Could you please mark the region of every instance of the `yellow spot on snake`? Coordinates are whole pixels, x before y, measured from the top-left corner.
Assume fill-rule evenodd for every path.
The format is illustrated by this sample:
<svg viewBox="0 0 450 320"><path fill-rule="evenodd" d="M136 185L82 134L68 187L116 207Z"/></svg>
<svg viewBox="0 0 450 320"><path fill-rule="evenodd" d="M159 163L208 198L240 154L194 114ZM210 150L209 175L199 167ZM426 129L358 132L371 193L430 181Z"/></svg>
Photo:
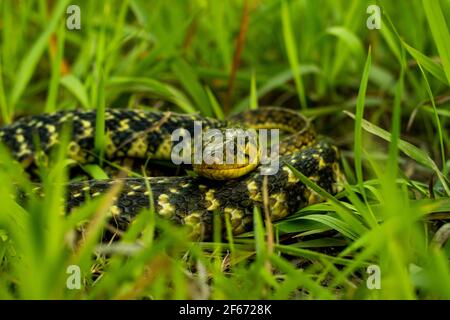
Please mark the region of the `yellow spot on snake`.
<svg viewBox="0 0 450 320"><path fill-rule="evenodd" d="M283 171L287 172L288 176L288 182L291 183L298 183L300 180L287 166L283 166Z"/></svg>
<svg viewBox="0 0 450 320"><path fill-rule="evenodd" d="M327 166L326 162L325 161L321 156L319 159L319 169L322 169Z"/></svg>
<svg viewBox="0 0 450 320"><path fill-rule="evenodd" d="M243 232L245 231L245 227L243 222L244 212L241 210L234 208L230 208L228 207L224 209L224 213L229 215L230 217L231 224L233 231L234 234L238 234Z"/></svg>
<svg viewBox="0 0 450 320"><path fill-rule="evenodd" d="M260 193L257 185L255 181L250 181L252 182L247 183L247 189L249 193L249 198L254 201L262 201L261 193Z"/></svg>
<svg viewBox="0 0 450 320"><path fill-rule="evenodd" d="M59 122L62 123L63 123L69 120L73 117L73 114L72 113L68 113L66 114L59 119Z"/></svg>
<svg viewBox="0 0 450 320"><path fill-rule="evenodd" d="M85 160L84 153L78 143L74 141L71 141L68 146L68 156L72 159L79 162L83 162Z"/></svg>
<svg viewBox="0 0 450 320"><path fill-rule="evenodd" d="M136 157L141 158L145 156L148 147L145 136L140 136L135 139L131 143L130 147L127 153L129 157Z"/></svg>
<svg viewBox="0 0 450 320"><path fill-rule="evenodd" d="M314 204L320 202L321 197L319 196L321 195L317 194L314 190L308 190L310 191L308 196L307 199L309 205Z"/></svg>
<svg viewBox="0 0 450 320"><path fill-rule="evenodd" d="M175 209L173 205L169 202L169 196L166 194L161 194L158 198L158 205L162 208L158 210L158 213L164 217L168 218L172 217L175 211Z"/></svg>
<svg viewBox="0 0 450 320"><path fill-rule="evenodd" d="M32 154L31 150L24 148L22 147L26 147L26 145L22 145L21 148L21 150L17 153L17 157L20 158L24 156Z"/></svg>
<svg viewBox="0 0 450 320"><path fill-rule="evenodd" d="M108 120L114 119L114 115L109 112L109 110L105 112L105 119Z"/></svg>
<svg viewBox="0 0 450 320"><path fill-rule="evenodd" d="M119 126L118 131L123 132L123 131L127 131L130 128L128 122L129 124L129 119L124 119L119 122Z"/></svg>
<svg viewBox="0 0 450 320"><path fill-rule="evenodd" d="M92 136L93 132L93 128L91 127L87 128L86 128L83 133L81 137L84 138L86 138Z"/></svg>
<svg viewBox="0 0 450 320"><path fill-rule="evenodd" d="M85 128L89 128L91 127L91 123L89 121L85 120L82 120L80 121L83 127Z"/></svg>
<svg viewBox="0 0 450 320"><path fill-rule="evenodd" d="M155 159L161 159L170 158L171 150L172 146L172 142L170 138L170 136L166 137L163 137L163 141L158 148L155 153L154 156Z"/></svg>
<svg viewBox="0 0 450 320"><path fill-rule="evenodd" d="M191 231L189 235L190 238L199 240L203 237L205 229L204 223L202 221L201 217L201 213L195 212L193 212L185 217L183 220L184 220L185 225L191 227Z"/></svg>
<svg viewBox="0 0 450 320"><path fill-rule="evenodd" d="M16 138L17 142L21 143L24 142L25 139L23 135L22 134L18 134L17 136L16 134Z"/></svg>
<svg viewBox="0 0 450 320"><path fill-rule="evenodd" d="M112 158L117 149L111 137L111 131L108 130L106 133L106 145L105 149L106 151L106 155L110 158Z"/></svg>
<svg viewBox="0 0 450 320"><path fill-rule="evenodd" d="M91 122L86 120L80 120L81 124L83 128L84 129L80 135L80 138L84 138L91 137L93 134L93 128Z"/></svg>
<svg viewBox="0 0 450 320"><path fill-rule="evenodd" d="M136 110L133 111L137 114L136 115L142 118L145 118L146 115L144 111L140 109L138 109Z"/></svg>
<svg viewBox="0 0 450 320"><path fill-rule="evenodd" d="M269 196L269 200L271 209L271 216L272 220L277 220L284 217L288 214L288 210L286 202L286 194L284 193L275 193L277 194L272 194Z"/></svg>
<svg viewBox="0 0 450 320"><path fill-rule="evenodd" d="M48 124L45 126L49 133L54 133L56 131L56 127L53 125Z"/></svg>
<svg viewBox="0 0 450 320"><path fill-rule="evenodd" d="M50 135L48 145L51 146L55 145L58 141L58 134L55 132Z"/></svg>
<svg viewBox="0 0 450 320"><path fill-rule="evenodd" d="M215 191L214 189L210 189L205 195L205 200L206 200L208 205L207 210L210 211L216 210L220 205L220 202L216 199L214 195Z"/></svg>
<svg viewBox="0 0 450 320"><path fill-rule="evenodd" d="M108 157L112 157L113 156L115 151L116 151L116 148L113 142L112 141L108 141L106 145L106 153Z"/></svg>
<svg viewBox="0 0 450 320"><path fill-rule="evenodd" d="M112 207L111 205L110 211L113 216L117 216L120 215L121 210L120 209L118 206L114 205Z"/></svg>

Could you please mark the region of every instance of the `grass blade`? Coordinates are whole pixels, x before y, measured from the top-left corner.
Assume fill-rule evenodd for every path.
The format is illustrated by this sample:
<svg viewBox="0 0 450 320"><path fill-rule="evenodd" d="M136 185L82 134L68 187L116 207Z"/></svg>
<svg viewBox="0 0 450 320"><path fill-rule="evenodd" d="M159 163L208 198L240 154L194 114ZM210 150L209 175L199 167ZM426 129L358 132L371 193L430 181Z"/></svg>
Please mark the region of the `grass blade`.
<svg viewBox="0 0 450 320"><path fill-rule="evenodd" d="M427 153L413 145L403 140L399 139L398 144L399 149L411 158L428 168L434 171L443 185L448 196L450 196L450 190L443 175L440 171L435 162L431 159ZM361 126L367 131L389 142L391 141L391 134L385 130L375 125L364 119L361 122ZM347 111L343 111L352 118L355 119L355 115Z"/></svg>
<svg viewBox="0 0 450 320"><path fill-rule="evenodd" d="M89 100L86 88L80 80L76 76L72 74L69 74L62 77L60 81L62 86L64 87L74 95L85 109L89 109Z"/></svg>
<svg viewBox="0 0 450 320"><path fill-rule="evenodd" d="M207 116L211 116L213 115L207 94L203 89L195 72L184 60L179 59L175 61L172 65L172 69L175 74L180 81L183 86L196 103L196 105L203 115Z"/></svg>
<svg viewBox="0 0 450 320"><path fill-rule="evenodd" d="M440 6L440 2L436 0L436 1L423 0L422 2L424 9L431 31L433 38L438 50L443 66L444 71L446 75L447 80L447 84L450 85L450 35L449 30L444 17L443 12Z"/></svg>
<svg viewBox="0 0 450 320"><path fill-rule="evenodd" d="M362 61L364 54L364 50L363 45L361 41L353 32L348 29L344 27L330 27L325 32L329 34L335 36L344 42L350 50L355 56L358 61Z"/></svg>
<svg viewBox="0 0 450 320"><path fill-rule="evenodd" d="M219 119L224 119L225 116L224 115L223 111L216 98L209 87L205 87L205 90L207 94L215 116Z"/></svg>
<svg viewBox="0 0 450 320"><path fill-rule="evenodd" d="M250 109L256 109L258 108L258 104L257 91L255 74L256 73L252 72L251 84L250 97Z"/></svg>
<svg viewBox="0 0 450 320"><path fill-rule="evenodd" d="M11 114L8 106L4 89L3 80L2 62L0 58L0 110L2 118L3 123L7 124L11 122L12 115Z"/></svg>
<svg viewBox="0 0 450 320"><path fill-rule="evenodd" d="M64 54L65 32L65 27L62 23L56 35L57 39L56 51L52 60L51 75L46 104L45 107L45 112L54 112L56 109L58 89L60 83L61 73L61 66L63 59Z"/></svg>
<svg viewBox="0 0 450 320"><path fill-rule="evenodd" d="M442 67L437 63L419 51L412 47L407 44L408 43L403 42L403 45L412 57L416 60L418 64L422 65L424 69L425 69L429 72L437 79L446 84L448 83L447 80L446 75Z"/></svg>
<svg viewBox="0 0 450 320"><path fill-rule="evenodd" d="M344 222L338 219L328 215L311 214L313 215L302 216L304 217L299 217L299 219L302 219L315 221L323 224L339 232L345 236L353 240L355 240L359 237L358 233L354 232L351 226Z"/></svg>
<svg viewBox="0 0 450 320"><path fill-rule="evenodd" d="M435 124L437 128L439 139L440 150L441 154L441 158L444 174L445 176L446 174L446 168L445 164L446 162L445 157L445 153L444 142L441 124L439 119L439 115L438 115L434 97L429 83L426 75L420 63L418 62L419 67L421 71L423 77L425 81L426 89L428 93L431 103L432 106L435 119Z"/></svg>
<svg viewBox="0 0 450 320"><path fill-rule="evenodd" d="M365 194L365 191L363 185L362 157L362 128L361 123L363 118L365 103L365 98L370 70L371 62L371 50L369 46L367 58L365 64L357 100L356 107L356 111L354 141L354 156L356 175L357 181L359 186L362 193Z"/></svg>
<svg viewBox="0 0 450 320"><path fill-rule="evenodd" d="M288 6L287 2L283 0L281 10L281 17L283 28L283 36L289 62L294 78L301 108L303 109L307 109L307 103L305 93L304 85L300 73L300 65L298 61L298 55L295 40L294 34L292 28L291 20Z"/></svg>
<svg viewBox="0 0 450 320"><path fill-rule="evenodd" d="M36 68L38 62L46 48L51 33L54 32L61 17L64 13L70 0L62 0L57 2L57 3L53 10L53 14L47 25L46 29L41 34L21 63L12 89L9 103L12 109L14 109L14 107L22 95Z"/></svg>
<svg viewBox="0 0 450 320"><path fill-rule="evenodd" d="M138 77L111 77L106 88L116 90L119 92L117 93L126 92L145 92L157 95L172 102L184 111L189 113L193 113L197 111L185 95L177 89L169 85L153 79Z"/></svg>
<svg viewBox="0 0 450 320"><path fill-rule="evenodd" d="M400 77L398 81L396 86L394 103L393 110L392 122L391 133L391 141L389 146L388 159L388 164L387 175L391 181L395 181L397 174L397 169L398 165L397 161L398 157L398 141L400 136L401 108L401 103L403 95L404 85L404 70L402 62ZM402 53L402 58L404 55Z"/></svg>

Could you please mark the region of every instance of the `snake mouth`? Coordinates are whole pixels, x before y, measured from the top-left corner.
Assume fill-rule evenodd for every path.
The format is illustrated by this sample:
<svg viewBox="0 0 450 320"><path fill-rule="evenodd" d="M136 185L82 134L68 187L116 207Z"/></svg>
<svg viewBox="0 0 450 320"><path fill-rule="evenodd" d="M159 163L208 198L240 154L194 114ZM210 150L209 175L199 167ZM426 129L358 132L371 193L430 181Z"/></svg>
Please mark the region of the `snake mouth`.
<svg viewBox="0 0 450 320"><path fill-rule="evenodd" d="M256 150L256 156L252 158L247 154L244 156L245 162L229 163L216 163L206 164L208 163L194 164L193 167L194 171L198 174L204 177L215 180L225 180L238 178L247 174L256 169L260 163L260 155L258 150Z"/></svg>
<svg viewBox="0 0 450 320"><path fill-rule="evenodd" d="M207 178L215 180L222 180L235 179L243 176L254 170L260 163L249 163L247 164L233 164L215 165L217 166L209 165L193 165L194 171L200 175Z"/></svg>
<svg viewBox="0 0 450 320"><path fill-rule="evenodd" d="M240 169L244 168L253 164L254 163L245 163L241 164L206 164L194 165L194 167L205 170L229 170ZM258 164L257 161L255 162L256 166Z"/></svg>

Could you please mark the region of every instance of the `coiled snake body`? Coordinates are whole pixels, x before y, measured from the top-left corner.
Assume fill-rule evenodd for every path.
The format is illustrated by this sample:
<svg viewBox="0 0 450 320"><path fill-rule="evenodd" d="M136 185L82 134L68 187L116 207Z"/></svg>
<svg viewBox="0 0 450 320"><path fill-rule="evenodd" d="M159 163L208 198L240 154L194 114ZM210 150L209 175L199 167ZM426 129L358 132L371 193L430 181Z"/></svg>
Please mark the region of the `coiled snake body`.
<svg viewBox="0 0 450 320"><path fill-rule="evenodd" d="M114 161L126 158L149 159L170 159L173 143L170 138L174 130L181 128L193 135L195 121L200 122L204 129L226 129L234 126L258 128L279 128L292 132L280 144L279 170L276 174L264 176L260 170L246 171L249 166L218 168L216 175L220 181L199 176L163 177L137 178L124 178L122 188L110 212L113 217L110 223L120 230L125 229L135 216L144 208L149 207L149 195L152 195L156 213L160 216L191 227L193 239L211 239L214 212L229 217L233 234L240 234L253 226L253 210L255 206L263 208L263 181L267 176L267 202L272 221L288 216L304 206L317 200L315 193L303 184L287 165L292 166L330 193L335 193L340 175L338 164L338 152L335 146L323 139L318 139L306 120L296 112L279 108L261 108L246 112L225 121L193 115L154 111L108 109L105 113L105 133L104 156L109 160ZM45 114L23 118L10 125L0 128L0 141L7 146L14 158L27 168L37 160L37 150L46 155L59 144L64 126L68 123L71 131L67 154L71 158L81 163L96 162L96 154L94 150L96 119L96 111L62 111L51 114ZM94 198L106 192L116 179L92 180L68 183L66 204L68 211L84 203L87 198ZM238 171L240 177L229 178L230 173ZM36 149L36 141L40 144Z"/></svg>

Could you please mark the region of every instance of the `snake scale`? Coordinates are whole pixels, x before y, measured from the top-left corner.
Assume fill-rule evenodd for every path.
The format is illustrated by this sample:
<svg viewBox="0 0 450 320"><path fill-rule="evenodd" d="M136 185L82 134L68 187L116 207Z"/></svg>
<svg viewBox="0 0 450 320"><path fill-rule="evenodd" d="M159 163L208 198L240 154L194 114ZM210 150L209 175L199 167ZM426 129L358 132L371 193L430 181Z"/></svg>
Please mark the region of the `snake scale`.
<svg viewBox="0 0 450 320"><path fill-rule="evenodd" d="M225 174L223 180L216 180L198 176L175 176L140 178L123 178L123 186L110 209L110 223L119 230L125 230L134 217L144 208L149 208L149 195L153 196L153 202L158 215L182 225L190 226L192 239L206 240L212 237L213 215L216 211L223 217L228 215L234 236L251 229L253 225L253 210L255 206L263 208L263 179L267 176L268 207L272 221L288 216L304 206L317 201L317 195L302 183L286 164L292 166L330 193L336 194L339 180L338 149L326 139L318 138L308 122L296 112L282 108L268 107L245 112L224 121L192 114L182 114L170 112L123 109L106 109L105 114L105 138L104 157L114 162L125 158L170 160L173 143L171 136L174 130L181 128L193 135L195 122L200 123L204 129L226 129L234 126L246 128L279 128L291 133L280 141L280 167L276 174L264 176L258 169L241 172L240 176L230 180L224 172L234 172L238 169L218 170L219 176ZM0 128L0 140L10 151L13 157L27 169L31 168L38 158L38 152L48 156L60 142L63 129L66 125L71 128L67 153L68 157L80 163L90 163L98 161L94 149L96 125L96 110L71 110L25 117ZM109 190L115 179L70 182L67 186L66 208L68 212L84 203L86 199L98 197ZM147 187L147 181L151 191Z"/></svg>

